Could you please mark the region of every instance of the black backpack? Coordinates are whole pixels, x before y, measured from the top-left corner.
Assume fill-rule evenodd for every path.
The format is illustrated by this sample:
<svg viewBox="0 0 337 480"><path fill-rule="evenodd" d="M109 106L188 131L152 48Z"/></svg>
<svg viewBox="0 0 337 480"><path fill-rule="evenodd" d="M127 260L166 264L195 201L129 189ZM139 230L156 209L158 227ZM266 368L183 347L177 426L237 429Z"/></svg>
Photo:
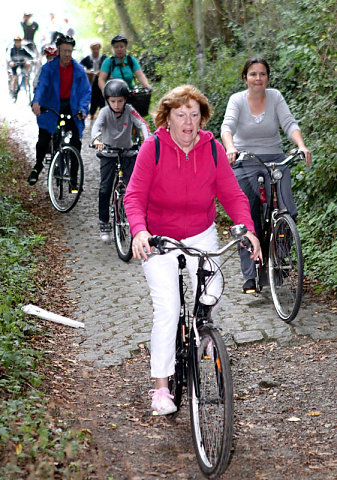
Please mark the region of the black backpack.
<svg viewBox="0 0 337 480"><path fill-rule="evenodd" d="M120 64L116 63L116 59L115 56L111 56L110 59L110 63L109 72L107 78L108 80L110 76L115 67L118 66L120 69L121 75L124 81L125 81L124 74L123 76L122 66L124 66L124 64ZM127 55L127 64L133 73L133 69L134 65L132 59L130 55Z"/></svg>
<svg viewBox="0 0 337 480"><path fill-rule="evenodd" d="M158 136L155 134L153 134L153 135L155 142L155 161L156 165L157 165L159 161L160 151L160 142ZM215 167L217 167L217 153L216 144L214 138L212 138L211 141L212 154L213 156Z"/></svg>

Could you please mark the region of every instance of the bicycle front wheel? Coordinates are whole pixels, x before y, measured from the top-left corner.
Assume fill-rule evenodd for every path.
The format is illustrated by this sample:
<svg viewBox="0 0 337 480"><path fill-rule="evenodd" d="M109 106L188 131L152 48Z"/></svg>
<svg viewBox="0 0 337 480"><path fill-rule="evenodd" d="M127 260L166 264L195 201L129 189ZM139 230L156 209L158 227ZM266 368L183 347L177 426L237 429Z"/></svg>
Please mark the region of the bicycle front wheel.
<svg viewBox="0 0 337 480"><path fill-rule="evenodd" d="M287 323L291 322L296 316L299 310L301 304L303 287L303 261L300 238L294 221L289 214L284 214L277 219L272 234L269 251L269 275L271 292L275 308L280 318Z"/></svg>
<svg viewBox="0 0 337 480"><path fill-rule="evenodd" d="M119 258L126 262L130 260L132 256L132 238L129 223L126 214L123 200L125 195L120 193L117 200L114 204L114 235L115 243L117 251Z"/></svg>
<svg viewBox="0 0 337 480"><path fill-rule="evenodd" d="M233 388L229 358L221 335L216 329L205 326L198 330L201 338L200 346L196 350L196 380L193 371L194 366L190 365L188 388L192 436L198 462L201 470L207 478L216 479L223 473L227 466L230 454L232 443L233 415ZM198 399L197 394L198 388L200 393Z"/></svg>
<svg viewBox="0 0 337 480"><path fill-rule="evenodd" d="M48 178L48 189L51 202L55 209L62 213L68 212L75 206L79 199L83 187L84 173L83 161L79 153L76 148L67 145L62 147L62 149L57 151L53 158L49 169Z"/></svg>

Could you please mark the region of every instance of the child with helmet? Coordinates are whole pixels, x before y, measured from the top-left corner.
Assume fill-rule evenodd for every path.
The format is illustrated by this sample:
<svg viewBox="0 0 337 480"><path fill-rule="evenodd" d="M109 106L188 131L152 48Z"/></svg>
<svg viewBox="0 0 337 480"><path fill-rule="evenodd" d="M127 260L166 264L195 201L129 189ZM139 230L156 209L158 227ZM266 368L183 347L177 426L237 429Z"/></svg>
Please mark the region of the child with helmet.
<svg viewBox="0 0 337 480"><path fill-rule="evenodd" d="M57 55L58 51L56 46L52 44L48 45L46 45L43 50L43 55L47 56L46 57L47 62L49 62L54 59ZM33 82L33 89L35 90L41 71L42 67L42 63L41 65L40 61L37 67L35 76Z"/></svg>
<svg viewBox="0 0 337 480"><path fill-rule="evenodd" d="M98 152L97 155L100 160L99 216L100 230L100 236L103 242L107 243L111 243L112 237L112 226L109 220L110 208L110 198L112 193L113 181L115 175L116 163L116 156L112 154L107 154L101 153L104 148L104 144L115 147L131 149L133 145L132 136L133 125L141 132L144 139L148 137L150 133L149 127L145 121L133 107L127 103L130 92L128 86L124 80L120 79L112 79L105 84L104 91L104 96L108 104L100 110L91 132L92 142ZM127 184L131 176L137 155L137 152L132 150L125 153L122 164L123 176L124 182Z"/></svg>

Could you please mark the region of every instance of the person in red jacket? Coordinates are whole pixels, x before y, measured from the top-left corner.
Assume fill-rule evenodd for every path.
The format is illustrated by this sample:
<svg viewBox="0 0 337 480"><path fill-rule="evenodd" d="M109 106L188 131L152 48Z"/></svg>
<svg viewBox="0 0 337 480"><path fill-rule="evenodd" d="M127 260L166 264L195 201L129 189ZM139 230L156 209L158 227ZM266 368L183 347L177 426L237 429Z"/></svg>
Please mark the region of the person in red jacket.
<svg viewBox="0 0 337 480"><path fill-rule="evenodd" d="M216 216L215 198L216 196L235 224L245 224L248 230L247 235L253 246L252 258L257 259L261 256L260 244L254 233L254 227L247 198L240 188L228 161L225 151L221 144L214 139L213 133L200 129L207 123L212 113L207 98L193 85L184 85L175 88L162 98L155 116L156 134L160 144L160 155L156 162L155 138L151 136L146 139L139 152L134 170L128 185L124 201L133 239L133 256L137 259L143 259L143 266L153 302L154 318L151 340L151 375L155 380L155 388L152 392L152 409L163 415L172 413L177 410L168 389L168 377L174 374L175 366L175 339L180 307L176 258L181 252L177 249L165 255L148 255L151 250L148 240L151 235L165 235L182 241L188 245L205 250L216 250L218 246L218 237L214 221ZM197 259L187 256L186 263L193 282L197 268ZM215 275L211 286L220 290L220 275ZM212 151L212 142L216 147L216 163Z"/></svg>

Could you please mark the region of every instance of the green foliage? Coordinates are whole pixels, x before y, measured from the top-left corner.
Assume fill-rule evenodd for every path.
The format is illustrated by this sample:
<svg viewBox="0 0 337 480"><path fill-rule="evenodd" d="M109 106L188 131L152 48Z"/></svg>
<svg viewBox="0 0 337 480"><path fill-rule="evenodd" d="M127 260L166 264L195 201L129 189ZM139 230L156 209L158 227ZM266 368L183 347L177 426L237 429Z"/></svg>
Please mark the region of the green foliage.
<svg viewBox="0 0 337 480"><path fill-rule="evenodd" d="M35 247L43 242L42 238L26 228L27 222L31 217L25 212L14 196L4 196L3 187L16 166L5 144L6 130L0 128L0 304L0 472L0 478L11 480L27 477L29 471L32 478L40 479L53 478L55 473L65 479L84 479L84 470L75 459L78 451L88 441L82 433L67 431L66 425L60 425L50 417L47 407L48 398L39 391L43 380L38 371L39 364L43 358L43 353L32 347L32 338L40 329L22 313L21 305L34 297L34 287L33 276L35 272L32 257Z"/></svg>

